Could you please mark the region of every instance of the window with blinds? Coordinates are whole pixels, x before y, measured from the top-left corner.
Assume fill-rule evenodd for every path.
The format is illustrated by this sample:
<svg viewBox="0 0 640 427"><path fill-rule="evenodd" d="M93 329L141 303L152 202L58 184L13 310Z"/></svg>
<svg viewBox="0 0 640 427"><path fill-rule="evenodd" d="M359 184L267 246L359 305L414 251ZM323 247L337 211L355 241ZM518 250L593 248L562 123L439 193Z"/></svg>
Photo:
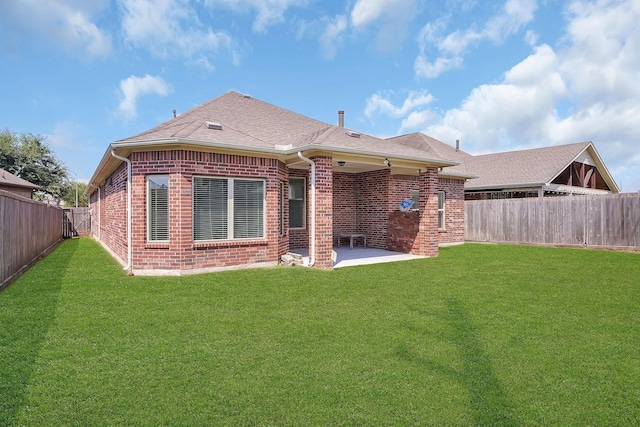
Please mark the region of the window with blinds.
<svg viewBox="0 0 640 427"><path fill-rule="evenodd" d="M412 199L413 203L412 208L413 211L418 211L419 209L419 202L420 204L419 195L419 190L412 190Z"/></svg>
<svg viewBox="0 0 640 427"><path fill-rule="evenodd" d="M438 228L443 229L445 228L445 192L441 191L439 192L438 193Z"/></svg>
<svg viewBox="0 0 640 427"><path fill-rule="evenodd" d="M292 229L303 229L306 225L306 208L305 197L306 191L305 178L295 178L293 177L289 179L289 227Z"/></svg>
<svg viewBox="0 0 640 427"><path fill-rule="evenodd" d="M194 241L238 239L263 238L265 234L264 229L264 181L258 180L247 180L228 178L216 178L194 177L193 184L193 235Z"/></svg>
<svg viewBox="0 0 640 427"><path fill-rule="evenodd" d="M169 177L166 175L147 176L147 240L151 242L165 242L169 240Z"/></svg>

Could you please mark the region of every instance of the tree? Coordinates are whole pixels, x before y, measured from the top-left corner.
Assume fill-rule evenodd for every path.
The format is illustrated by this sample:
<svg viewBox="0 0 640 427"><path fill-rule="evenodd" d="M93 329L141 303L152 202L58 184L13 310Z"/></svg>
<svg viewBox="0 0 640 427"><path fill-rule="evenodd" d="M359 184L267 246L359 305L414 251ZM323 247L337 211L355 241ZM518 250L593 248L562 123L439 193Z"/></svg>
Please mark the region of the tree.
<svg viewBox="0 0 640 427"><path fill-rule="evenodd" d="M87 187L87 184L81 182L77 182L69 181L66 185L63 192L62 199L65 207L76 207L76 200L78 207L89 207L89 202L88 197L84 194Z"/></svg>
<svg viewBox="0 0 640 427"><path fill-rule="evenodd" d="M6 128L0 132L0 167L17 176L41 187L44 190L36 192L36 198L43 198L46 193L53 196L56 200L60 200L68 180L68 173L62 162L56 157L51 149L45 142L45 137L28 133L15 133Z"/></svg>

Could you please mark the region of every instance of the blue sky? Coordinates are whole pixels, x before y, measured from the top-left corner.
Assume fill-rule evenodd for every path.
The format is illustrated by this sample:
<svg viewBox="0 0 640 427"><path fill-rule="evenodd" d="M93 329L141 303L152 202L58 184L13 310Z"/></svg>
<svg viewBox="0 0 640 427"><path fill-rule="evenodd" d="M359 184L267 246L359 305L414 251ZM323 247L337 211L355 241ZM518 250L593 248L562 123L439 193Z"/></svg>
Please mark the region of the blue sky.
<svg viewBox="0 0 640 427"><path fill-rule="evenodd" d="M345 126L382 137L420 131L453 145L460 138L462 150L475 154L545 146L591 140L624 193L640 189L640 1L470 0L360 0L324 2L311 0L24 0L0 2L0 128L43 135L58 156L79 179L88 180L111 142L137 134L171 118L173 108L180 114L231 89L328 123L337 123L337 110L345 109Z"/></svg>

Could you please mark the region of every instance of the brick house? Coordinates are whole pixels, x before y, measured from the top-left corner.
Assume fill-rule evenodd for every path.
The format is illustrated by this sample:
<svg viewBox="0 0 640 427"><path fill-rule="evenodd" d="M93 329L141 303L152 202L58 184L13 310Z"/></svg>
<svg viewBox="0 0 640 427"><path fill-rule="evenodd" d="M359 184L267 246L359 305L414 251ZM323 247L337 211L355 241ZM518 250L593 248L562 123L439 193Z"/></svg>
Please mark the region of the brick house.
<svg viewBox="0 0 640 427"><path fill-rule="evenodd" d="M309 248L310 265L324 269L332 268L332 250L342 233L367 235L367 246L431 257L438 255L438 246L464 242L464 181L474 176L454 168L458 163L433 154L427 146L377 138L345 128L343 111L338 112L338 125L324 123L235 92L229 92L143 133L112 143L107 149L88 186L93 217L92 234L129 270L136 274L180 274L242 267L276 265L282 255L291 250ZM414 200L413 208L403 213L398 207L404 200Z"/></svg>

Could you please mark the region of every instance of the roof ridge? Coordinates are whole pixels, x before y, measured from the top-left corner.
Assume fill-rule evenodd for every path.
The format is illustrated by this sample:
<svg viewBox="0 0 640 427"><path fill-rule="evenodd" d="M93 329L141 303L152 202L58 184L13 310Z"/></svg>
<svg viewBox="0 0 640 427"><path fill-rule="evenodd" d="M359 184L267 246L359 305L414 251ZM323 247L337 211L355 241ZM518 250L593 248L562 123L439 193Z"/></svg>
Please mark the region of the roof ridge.
<svg viewBox="0 0 640 427"><path fill-rule="evenodd" d="M472 155L472 157L479 158L479 157L492 156L504 154L521 153L543 150L549 151L550 150L564 148L572 146L580 146L585 148L590 145L594 145L592 141L585 141L583 142L579 142L553 145L549 146L517 149L476 155Z"/></svg>

